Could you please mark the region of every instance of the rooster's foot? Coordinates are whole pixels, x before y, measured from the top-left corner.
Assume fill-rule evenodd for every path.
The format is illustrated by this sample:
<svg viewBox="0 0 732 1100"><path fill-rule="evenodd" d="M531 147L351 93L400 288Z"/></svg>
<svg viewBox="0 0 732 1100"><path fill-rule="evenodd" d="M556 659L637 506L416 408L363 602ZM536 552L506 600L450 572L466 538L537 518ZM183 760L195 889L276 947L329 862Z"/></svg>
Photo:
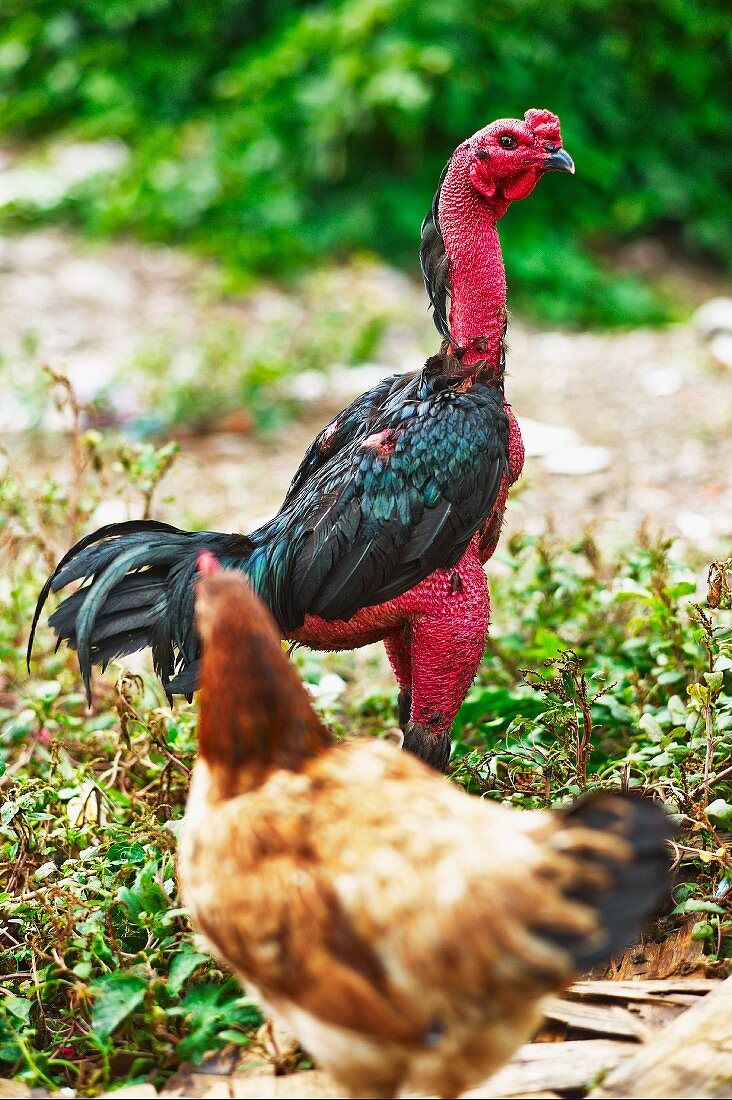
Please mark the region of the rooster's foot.
<svg viewBox="0 0 732 1100"><path fill-rule="evenodd" d="M402 731L406 732L410 722L412 699L412 695L410 689L401 689L398 698L398 722Z"/></svg>
<svg viewBox="0 0 732 1100"><path fill-rule="evenodd" d="M408 722L404 734L403 749L411 752L439 772L446 773L449 761L451 746L451 740L449 732L435 733L428 727L415 722Z"/></svg>

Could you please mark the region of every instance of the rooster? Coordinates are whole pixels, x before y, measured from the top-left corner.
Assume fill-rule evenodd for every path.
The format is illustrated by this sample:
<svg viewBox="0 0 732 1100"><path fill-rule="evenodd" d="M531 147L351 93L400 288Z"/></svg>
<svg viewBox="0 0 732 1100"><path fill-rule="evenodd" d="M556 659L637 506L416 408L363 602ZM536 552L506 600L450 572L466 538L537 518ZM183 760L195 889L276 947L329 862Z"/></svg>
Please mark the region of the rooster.
<svg viewBox="0 0 732 1100"><path fill-rule="evenodd" d="M443 771L449 762L451 724L472 681L483 652L491 607L483 565L497 544L509 486L521 473L524 452L518 425L504 398L505 275L496 224L512 201L526 197L546 170L574 171L571 159L562 148L558 119L548 111L529 110L523 120L499 119L463 142L452 155L422 230L422 268L437 327L444 339L441 351L418 372L388 377L341 412L318 435L304 457L277 516L248 535L182 531L159 521L146 520L108 525L81 539L61 560L39 596L28 649L29 658L37 623L48 594L81 579L92 580L64 600L49 620L58 638L76 649L88 696L92 666L150 646L157 671L169 693L190 694L197 686L199 647L193 623L193 587L198 553L213 551L226 567L243 570L275 616L284 637L318 650L352 649L383 639L400 688L399 713L405 747Z"/></svg>
<svg viewBox="0 0 732 1100"><path fill-rule="evenodd" d="M375 739L335 743L314 712L292 664L282 650L277 625L240 574L219 570L211 555L202 555L196 617L203 642L198 751L180 843L178 869L183 895L195 926L274 1016L296 1034L308 1051L350 1097L394 1097L405 1087L426 1096L455 1097L497 1069L539 1025L543 997L567 985L577 974L630 944L670 889L669 819L661 807L638 796L596 793L558 812L523 812L469 796L413 756Z"/></svg>

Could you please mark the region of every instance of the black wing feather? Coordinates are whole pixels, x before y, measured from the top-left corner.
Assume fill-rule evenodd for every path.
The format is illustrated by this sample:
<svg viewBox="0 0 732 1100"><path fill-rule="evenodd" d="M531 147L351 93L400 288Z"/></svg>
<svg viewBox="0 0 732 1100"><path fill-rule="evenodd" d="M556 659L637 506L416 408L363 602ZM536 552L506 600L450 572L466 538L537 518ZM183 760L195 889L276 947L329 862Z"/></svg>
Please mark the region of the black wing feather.
<svg viewBox="0 0 732 1100"><path fill-rule="evenodd" d="M278 516L278 545L286 545L297 532L301 537L291 572L290 609L295 614L290 621L285 609L276 604L272 608L287 632L299 628L307 612L331 620L348 620L359 610L397 597L436 570L454 567L492 510L508 467L508 421L499 389L480 383L465 393L443 390L425 395L415 386L411 395L412 417L404 417L404 395L371 426L371 433L386 432L393 444L392 452L363 440L353 443L311 478L291 503L291 510Z"/></svg>

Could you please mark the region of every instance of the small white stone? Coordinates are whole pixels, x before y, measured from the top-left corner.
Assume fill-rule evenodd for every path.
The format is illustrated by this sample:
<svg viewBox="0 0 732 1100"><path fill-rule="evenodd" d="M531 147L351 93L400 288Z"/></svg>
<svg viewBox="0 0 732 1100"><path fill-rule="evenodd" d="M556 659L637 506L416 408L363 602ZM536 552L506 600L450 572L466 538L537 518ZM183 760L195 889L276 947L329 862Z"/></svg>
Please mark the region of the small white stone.
<svg viewBox="0 0 732 1100"><path fill-rule="evenodd" d="M573 475L585 475L595 473L607 468L610 463L610 452L603 447L584 445L566 447L545 456L542 460L542 466L548 471L553 473Z"/></svg>
<svg viewBox="0 0 732 1100"><path fill-rule="evenodd" d="M95 525L104 526L112 523L123 522L129 519L128 509L124 501L118 498L113 498L101 502L94 511L91 517L91 522Z"/></svg>
<svg viewBox="0 0 732 1100"><path fill-rule="evenodd" d="M106 139L93 142L75 142L54 146L49 153L49 165L67 185L86 179L100 172L111 172L123 167L129 158L129 150L120 140Z"/></svg>
<svg viewBox="0 0 732 1100"><path fill-rule="evenodd" d="M99 351L87 351L75 353L66 357L65 372L74 389L78 400L84 403L91 401L112 382L116 371L116 366L108 356Z"/></svg>
<svg viewBox="0 0 732 1100"><path fill-rule="evenodd" d="M0 433L13 433L25 431L31 427L34 419L32 413L17 400L12 393L6 391L3 396L2 406L0 410Z"/></svg>
<svg viewBox="0 0 732 1100"><path fill-rule="evenodd" d="M328 388L331 394L350 400L375 386L384 378L391 374L400 373L384 364L374 363L365 363L355 367L350 367L340 364L334 364L329 368Z"/></svg>
<svg viewBox="0 0 732 1100"><path fill-rule="evenodd" d="M317 684L308 683L306 686L313 697L321 699L326 698L334 699L340 696L346 688L346 683L341 677L334 673L325 673Z"/></svg>
<svg viewBox="0 0 732 1100"><path fill-rule="evenodd" d="M66 261L55 271L56 284L73 297L113 307L117 309L131 307L134 301L135 289L134 279L130 274L99 261L85 258L76 258Z"/></svg>
<svg viewBox="0 0 732 1100"><path fill-rule="evenodd" d="M728 369L732 369L732 331L719 332L713 336L709 344L709 351L713 359L720 365Z"/></svg>
<svg viewBox="0 0 732 1100"><path fill-rule="evenodd" d="M579 445L581 441L579 435L571 428L553 425L527 418L520 418L520 428L525 450L527 457L538 457L552 454Z"/></svg>
<svg viewBox="0 0 732 1100"><path fill-rule="evenodd" d="M645 392L652 396L658 397L670 395L678 391L682 384L682 377L680 373L672 368L661 368L652 370L641 376L641 386Z"/></svg>
<svg viewBox="0 0 732 1100"><path fill-rule="evenodd" d="M718 297L709 300L697 309L692 318L693 323L701 335L706 339L719 332L732 333L732 297Z"/></svg>
<svg viewBox="0 0 732 1100"><path fill-rule="evenodd" d="M701 513L690 511L685 511L678 514L676 521L677 527L683 536L693 541L706 541L713 537L715 526L712 518Z"/></svg>
<svg viewBox="0 0 732 1100"><path fill-rule="evenodd" d="M329 388L329 382L324 372L313 370L305 370L288 381L287 387L292 396L297 400L306 401L314 401L322 398Z"/></svg>
<svg viewBox="0 0 732 1100"><path fill-rule="evenodd" d="M4 173L0 180L0 208L15 203L25 206L50 207L58 203L64 195L64 187L60 180L43 169L27 168L17 168Z"/></svg>

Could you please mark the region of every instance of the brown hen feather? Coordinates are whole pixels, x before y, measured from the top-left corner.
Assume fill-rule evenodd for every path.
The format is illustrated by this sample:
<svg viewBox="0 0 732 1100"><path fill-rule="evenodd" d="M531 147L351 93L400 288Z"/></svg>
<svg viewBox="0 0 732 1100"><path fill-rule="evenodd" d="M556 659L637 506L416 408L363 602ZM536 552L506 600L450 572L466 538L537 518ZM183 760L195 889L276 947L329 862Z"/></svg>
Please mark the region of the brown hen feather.
<svg viewBox="0 0 732 1100"><path fill-rule="evenodd" d="M331 744L282 648L274 623L241 578L222 573L200 581L198 617L205 644L201 696L201 742L181 842L179 866L182 888L194 920L213 946L351 1096L392 1096L405 1087L453 1097L498 1068L531 1033L540 1019L542 997L570 982L579 970L630 943L669 889L668 820L660 807L639 798L599 793L562 813L520 812L471 798L413 757L378 741Z"/></svg>
<svg viewBox="0 0 732 1100"><path fill-rule="evenodd" d="M263 773L274 768L297 770L310 757L324 750L332 740L312 709L306 692L280 643L280 637L271 615L260 601L253 596L245 579L232 572L207 572L197 583L196 622L206 655L202 661L201 689L205 705L201 706L199 729L199 755L216 769L226 787L226 798L240 789L236 780L260 781Z"/></svg>

